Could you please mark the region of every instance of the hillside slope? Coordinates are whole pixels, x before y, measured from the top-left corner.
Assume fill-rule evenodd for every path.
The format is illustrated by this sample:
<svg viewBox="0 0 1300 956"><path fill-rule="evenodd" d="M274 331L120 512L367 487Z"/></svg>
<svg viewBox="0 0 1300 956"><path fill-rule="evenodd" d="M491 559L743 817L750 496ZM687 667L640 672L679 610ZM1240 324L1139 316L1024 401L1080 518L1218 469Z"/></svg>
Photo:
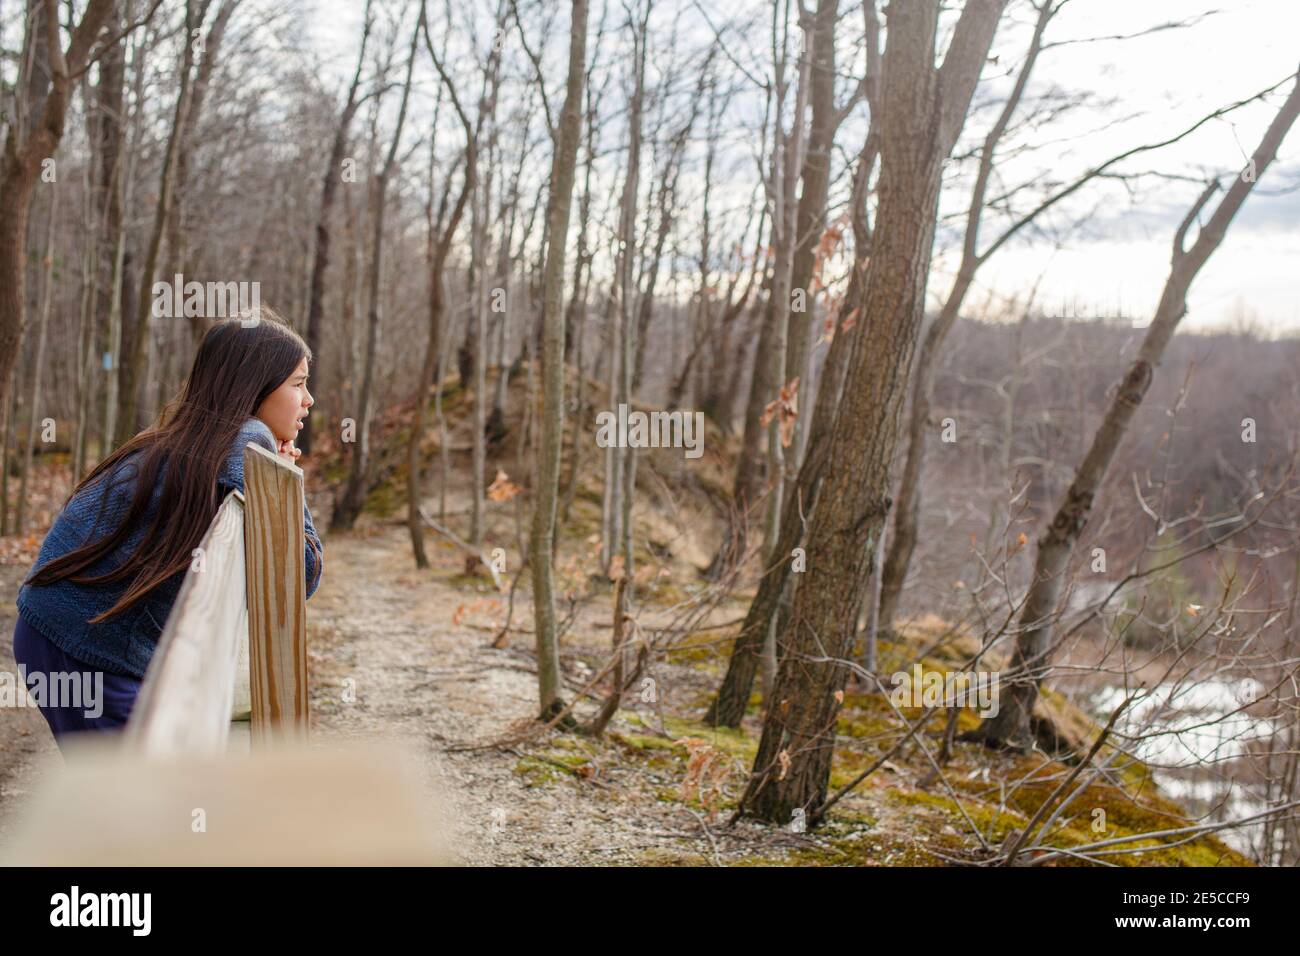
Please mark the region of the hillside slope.
<svg viewBox="0 0 1300 956"><path fill-rule="evenodd" d="M1048 688L1036 714L1040 738L1051 750L1027 755L1003 754L958 741L940 774L933 767L947 725L944 713L932 714L922 735L888 758L835 808L826 824L807 834L743 823L724 827L747 778L761 727L761 696L756 692L741 730L713 730L699 720L726 666L726 655L756 576L751 566L736 591L724 593L700 578L721 527L733 443L711 427L705 459L685 467L679 450L644 452L636 525L635 599L631 612L643 637L657 652L601 739L556 731L537 737L532 720L531 633L526 574L512 602L484 576L466 576L463 555L441 540L435 569L416 573L404 529L404 467L412 408L386 411L376 430L376 481L357 532L328 540L329 553L381 546L384 567L402 582L401 598L431 609L426 634L431 647L454 644L456 662L473 661L487 687L504 680L512 685L511 698L478 703L492 713L456 742L477 747L508 737L507 746L468 751L484 762L511 756L513 774L535 800L558 801L579 821L607 811L611 801L640 820L659 819L665 811L691 824L642 848L637 863L978 864L1023 829L1071 771L1100 728L1094 718ZM1053 828L1026 845L1068 848L1132 836L1107 848L1109 862L1131 865L1243 865L1249 861L1210 835L1188 841L1141 839L1140 834L1189 826L1183 810L1159 792L1146 767L1104 746L1093 763L1109 763L1059 814L1045 813ZM613 588L598 568L601 461L593 442L583 449L570 514L556 547L565 631L561 654L571 690L583 688L609 661ZM920 709L895 710L878 688L850 687L839 721L832 791L887 756ZM942 674L958 667L979 645L971 635L929 618L910 625L878 649L882 680L917 663ZM447 490L447 523L463 536L468 524L469 425L473 400L452 380L443 393L453 483ZM504 547L513 579L527 537L526 490L515 498L488 502L485 548ZM521 375L511 382L506 434L489 455L488 479L499 469L524 485L528 465L519 458L519 438L525 427L526 380ZM425 505L436 509L439 435L435 424L422 448L434 492ZM345 473L337 449L316 471L318 496ZM574 713L589 718L608 686L603 681L590 688ZM1034 849L1021 862L1071 863L1078 859ZM448 665L435 654L425 666L435 685ZM367 586L350 564L345 593ZM958 733L978 723L974 711L961 710ZM581 437L591 443L593 408L588 408ZM331 634L346 630L344 613L330 617ZM565 458L567 476L573 442L571 431ZM322 668L331 654L316 653Z"/></svg>

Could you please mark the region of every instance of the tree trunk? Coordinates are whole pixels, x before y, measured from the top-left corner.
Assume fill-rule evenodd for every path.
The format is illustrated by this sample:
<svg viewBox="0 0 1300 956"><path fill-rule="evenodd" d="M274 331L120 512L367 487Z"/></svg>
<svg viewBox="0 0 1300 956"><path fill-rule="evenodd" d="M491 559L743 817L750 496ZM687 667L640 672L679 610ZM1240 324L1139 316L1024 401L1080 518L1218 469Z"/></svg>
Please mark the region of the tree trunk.
<svg viewBox="0 0 1300 956"><path fill-rule="evenodd" d="M683 154L696 122L705 93L710 64L707 60L701 68L689 115L672 139L670 150L659 179L661 183L659 194L660 219L645 279L642 287L637 324L635 362L632 378L632 394L640 392L644 372L648 332L653 315L658 278L668 237L676 218L677 204L677 184L681 171Z"/></svg>
<svg viewBox="0 0 1300 956"><path fill-rule="evenodd" d="M415 419L408 446L408 526L417 568L427 568L429 564L424 546L423 521L420 511L424 486L420 458L427 415L430 390L438 379L442 364L443 322L446 310L445 295L445 269L452 243L467 204L477 185L478 155L478 135L485 117L491 115L492 105L482 105L478 119L478 128L472 127L462 108L454 87L432 45L424 5L421 6L421 22L428 50L462 124L466 138L464 175L461 190L445 226L443 222L449 195L449 185L445 187L437 217L432 216L433 193L434 141L430 143L429 292L429 334L419 386L415 398ZM494 73L501 59L495 50L488 58L488 74ZM435 108L433 130L437 128L438 109Z"/></svg>
<svg viewBox="0 0 1300 956"><path fill-rule="evenodd" d="M865 213L866 188L876 160L877 136L871 131L859 158L851 205L854 211L855 264L823 370L809 431L809 450L790 493L785 498L779 538L768 553L768 565L733 647L724 679L704 719L713 726L739 727L747 706L764 639L772 624L792 570L793 551L803 539L805 521L814 511L853 337L863 333L856 331L865 324L861 316L872 237Z"/></svg>
<svg viewBox="0 0 1300 956"><path fill-rule="evenodd" d="M91 48L112 9L113 0L89 0L72 34L66 54L61 45L57 23L57 4L52 0L43 0L35 28L24 45L39 44L40 54L32 58L37 63L25 78L28 92L26 104L16 99L17 113L9 122L0 165L0 408L6 404L26 320L26 242L28 215L32 192L44 160L53 159L61 141L74 78L85 68Z"/></svg>
<svg viewBox="0 0 1300 956"><path fill-rule="evenodd" d="M93 108L87 107L87 135L93 159L87 178L89 183L86 221L89 227L87 288L83 298L84 313L77 430L72 475L74 486L84 472L89 453L96 385L96 369L100 363L100 330L97 326L101 305L113 294L117 244L122 225L123 153L126 126L123 120L126 44L124 38L106 51L99 61L98 82L94 88ZM121 16L115 3L106 27L111 35L121 31ZM107 351L110 330L105 322L103 347ZM111 437L100 436L100 457Z"/></svg>
<svg viewBox="0 0 1300 956"><path fill-rule="evenodd" d="M796 810L815 813L826 798L837 718L863 596L877 536L882 533L889 506L890 470L907 376L922 315L936 220L942 165L957 137L1006 0L970 0L964 7L942 69L933 67L940 0L919 0L891 7L882 87L880 204L863 314L871 318L872 336L855 336L830 446L839 459L853 462L855 467L826 470L808 534L807 559L810 570L796 590L791 618L778 637L783 653L750 782L740 804L748 813L772 822L790 822Z"/></svg>
<svg viewBox="0 0 1300 956"><path fill-rule="evenodd" d="M801 393L810 400L812 393L807 373L810 361L810 346L815 319L813 276L817 250L827 226L827 202L830 179L830 159L835 135L844 116L837 108L833 97L836 74L835 37L839 0L819 0L810 35L811 64L809 97L811 112L807 144L802 164L802 187L795 216L790 281L790 292L802 294L802 311L796 311L789 296L784 302L787 325L783 383L798 378L802 381ZM797 451L801 442L795 441L787 467L792 473L800 465ZM796 434L806 431L806 420L796 418ZM875 0L863 0L869 5Z"/></svg>
<svg viewBox="0 0 1300 956"><path fill-rule="evenodd" d="M918 536L923 470L937 356L957 317L977 271L989 257L978 253L979 231L996 150L1022 97L1042 47L1043 34L1059 6L1046 2L1041 6L1027 53L1012 90L983 143L969 205L959 272L938 317L926 331L912 379L912 400L908 422L908 441L904 468L895 505L894 527L883 568L878 575L880 591L879 605L875 615L879 629L893 631L899 601Z"/></svg>
<svg viewBox="0 0 1300 956"><path fill-rule="evenodd" d="M42 372L45 361L46 342L53 291L53 271L54 241L58 207L58 193L56 185L51 183L51 196L46 244L42 261L42 285L38 328L31 380L30 401L27 441L20 482L16 516L16 533L22 535L25 530L27 494L40 415Z"/></svg>
<svg viewBox="0 0 1300 956"><path fill-rule="evenodd" d="M618 358L619 400L631 408L634 400L633 379L635 357L640 348L634 305L638 287L632 271L636 255L636 219L642 152L646 65L649 41L648 24L651 2L646 0L640 22L636 27L634 67L636 74L630 120L629 163L624 189L620 223L621 252L619 262L619 315L622 332ZM618 449L622 462L621 470L622 490L619 502L621 539L619 545L623 558L622 574L632 588L634 569L634 531L633 512L636 494L637 448L630 443L627 447ZM632 595L629 589L627 600L631 601Z"/></svg>
<svg viewBox="0 0 1300 956"><path fill-rule="evenodd" d="M717 693L704 718L709 725L739 727L748 704L764 645L790 574L794 550L803 538L804 517L814 512L845 368L856 328L845 328L839 322L826 361L811 428L809 451L791 494L786 496L779 535L767 555L767 566L732 649L727 671ZM861 302L866 248L861 246L845 300L846 316L853 316Z"/></svg>
<svg viewBox="0 0 1300 956"><path fill-rule="evenodd" d="M550 178L551 190L547 206L548 236L543 278L541 439L538 445L537 481L535 485L529 558L533 582L536 646L539 674L539 715L548 720L562 704L552 569L557 498L564 424L565 380L565 319L563 298L564 268L578 144L581 133L581 114L586 60L587 0L572 0L569 57L565 99L558 126Z"/></svg>
<svg viewBox="0 0 1300 956"><path fill-rule="evenodd" d="M795 109L789 133L783 132L783 115L787 86L784 76L786 51L782 50L776 65L774 121L776 132L773 144L769 194L773 211L771 228L772 270L745 411L742 440L733 487L734 511L728 514L722 542L705 574L708 579L719 580L742 558L753 506L765 491L769 494L766 546L770 549L775 543L781 496L779 482L783 464L782 450L777 438L778 420L765 426L760 423L766 405L777 397L784 380L788 311L790 306L795 217L794 191L802 158L804 116L808 95L810 67L808 59L800 54ZM773 8L773 17L780 16L780 6Z"/></svg>
<svg viewBox="0 0 1300 956"><path fill-rule="evenodd" d="M321 364L322 347L321 328L325 276L328 270L331 239L330 224L332 211L342 173L341 168L350 133L350 127L359 104L357 97L368 39L372 25L371 0L366 0L363 16L363 29L356 67L335 133L322 181L322 192L315 233L316 239L309 285L308 310L306 325L306 340L317 369ZM297 447L305 454L311 451L314 416L308 416L296 440Z"/></svg>
<svg viewBox="0 0 1300 956"><path fill-rule="evenodd" d="M190 107L191 73L194 60L193 47L190 38L193 30L201 26L201 17L195 14L192 0L187 0L178 93L160 177L159 195L150 239L143 265L135 314L131 332L131 349L123 368L124 373L120 386L121 409L117 416L114 446L120 446L135 434L139 426L140 393L147 377L150 343L150 319L153 307L152 289L175 185L175 174L187 113ZM173 321L184 316L170 316Z"/></svg>
<svg viewBox="0 0 1300 956"><path fill-rule="evenodd" d="M193 268L189 255L186 205L190 157L197 141L196 136L199 121L216 65L221 59L221 47L226 29L241 0L223 0L203 43L202 59L198 61L176 158L172 204L168 212L166 244L169 264L164 274L170 277L178 274L189 276ZM165 359L169 372L159 376L160 391L171 382L171 367L186 350L181 345L177 321L164 330L165 346ZM203 315L188 317L194 349L202 339L209 325L209 316Z"/></svg>
<svg viewBox="0 0 1300 956"><path fill-rule="evenodd" d="M609 339L609 398L611 409L617 415L617 405L632 402L630 357L634 348L633 298L636 293L632 271L635 252L636 226L636 209L640 178L647 36L646 23L650 10L646 7L639 22L630 22L633 33L633 93L629 107L627 164L621 193L618 226L618 249L608 317ZM629 574L631 528L627 526L631 515L629 474L634 479L634 449L621 447L614 441L606 450L605 484L602 511L602 562L604 571L608 574L615 556L621 549L624 553L623 575Z"/></svg>
<svg viewBox="0 0 1300 956"><path fill-rule="evenodd" d="M383 266L384 228L388 184L397 166L397 154L405 121L411 88L416 45L421 31L418 24L412 35L402 95L392 141L382 169L376 178L376 192L371 255L368 276L369 310L367 320L367 338L363 380L359 402L357 432L347 484L336 500L331 519L331 530L347 530L352 528L364 505L369 485L370 458L369 450L370 408L373 396L375 367L382 312L382 293L380 280Z"/></svg>

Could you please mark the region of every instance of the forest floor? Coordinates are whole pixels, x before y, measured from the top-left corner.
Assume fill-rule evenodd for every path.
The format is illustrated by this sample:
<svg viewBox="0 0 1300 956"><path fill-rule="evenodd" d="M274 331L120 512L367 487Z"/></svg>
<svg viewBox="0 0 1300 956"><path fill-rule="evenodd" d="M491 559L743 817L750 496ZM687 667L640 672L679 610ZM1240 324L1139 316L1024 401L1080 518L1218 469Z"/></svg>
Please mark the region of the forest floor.
<svg viewBox="0 0 1300 956"><path fill-rule="evenodd" d="M724 458L686 472L667 450L640 461L635 598L628 614L657 651L601 737L554 729L538 734L536 671L527 576L520 582L505 646L493 646L509 611L509 596L483 572L467 573L464 551L432 531L426 537L431 566L420 571L413 561L398 464L405 456L403 413L397 411L377 428L377 481L354 531L326 534L323 582L307 606L312 730L319 739L396 738L418 753L450 829L450 844L459 862L472 865L940 865L983 861L1027 823L1072 767L1051 753L1006 754L959 741L940 774L933 767L946 720L935 713L921 735L879 765L812 831L729 820L748 779L761 730L761 698L755 693L741 729L712 729L700 720L721 676L751 588L719 593L700 577L720 523L717 502L729 463ZM556 557L566 701L592 685L573 713L588 721L610 687L592 680L611 658L613 586L599 571L599 461L587 452ZM1121 759L1077 797L1044 844L1067 846L1183 825L1185 812L1158 793L1145 767ZM838 790L890 752L920 709L896 710L879 690L850 686L838 721L831 789ZM0 706L0 850L21 802L57 761L55 745L38 710ZM879 674L908 670L916 663L941 672L956 668L978 641L930 617L913 623L879 649ZM1246 862L1211 836L1171 847L1140 840L1110 862L1134 865L1220 865ZM39 546L40 534L0 547L0 671L14 672L10 642L17 589ZM506 580L516 576L525 533L518 490L504 476L488 508L484 550L506 544ZM1091 716L1048 689L1039 708L1061 738L1078 752L1098 730ZM324 448L306 468L313 516L323 530L344 459ZM465 403L451 397L447 414L458 422L446 435L455 474L468 473ZM462 492L426 505L464 535L469 498ZM488 468L524 472L508 445L495 451ZM437 472L437 434L424 445L427 466ZM975 712L961 710L957 730L976 726Z"/></svg>

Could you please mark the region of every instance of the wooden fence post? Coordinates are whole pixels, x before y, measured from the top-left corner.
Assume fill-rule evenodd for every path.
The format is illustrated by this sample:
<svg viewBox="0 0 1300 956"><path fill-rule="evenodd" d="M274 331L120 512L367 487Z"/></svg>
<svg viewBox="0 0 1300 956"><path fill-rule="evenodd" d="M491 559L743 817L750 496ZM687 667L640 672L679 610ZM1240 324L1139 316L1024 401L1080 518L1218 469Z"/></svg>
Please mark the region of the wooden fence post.
<svg viewBox="0 0 1300 956"><path fill-rule="evenodd" d="M251 733L253 746L265 746L273 739L307 739L309 722L306 643L303 473L296 465L252 442L244 451L245 505L244 509L251 704Z"/></svg>

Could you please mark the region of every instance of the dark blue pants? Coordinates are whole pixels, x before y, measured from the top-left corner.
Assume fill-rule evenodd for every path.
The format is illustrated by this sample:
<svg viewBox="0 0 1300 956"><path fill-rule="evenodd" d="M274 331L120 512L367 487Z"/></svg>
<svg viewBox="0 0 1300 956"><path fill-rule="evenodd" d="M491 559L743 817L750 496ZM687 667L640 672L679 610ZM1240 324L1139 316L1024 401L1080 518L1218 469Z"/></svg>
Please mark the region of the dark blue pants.
<svg viewBox="0 0 1300 956"><path fill-rule="evenodd" d="M94 730L112 730L126 724L142 682L134 677L105 671L69 656L23 619L20 614L14 631L13 650L15 660L25 673L28 692L35 696L40 679L36 675L43 675L47 700L36 700L57 742L64 734ZM50 700L49 688L59 684L66 688L73 681L85 690L78 706L67 700Z"/></svg>

